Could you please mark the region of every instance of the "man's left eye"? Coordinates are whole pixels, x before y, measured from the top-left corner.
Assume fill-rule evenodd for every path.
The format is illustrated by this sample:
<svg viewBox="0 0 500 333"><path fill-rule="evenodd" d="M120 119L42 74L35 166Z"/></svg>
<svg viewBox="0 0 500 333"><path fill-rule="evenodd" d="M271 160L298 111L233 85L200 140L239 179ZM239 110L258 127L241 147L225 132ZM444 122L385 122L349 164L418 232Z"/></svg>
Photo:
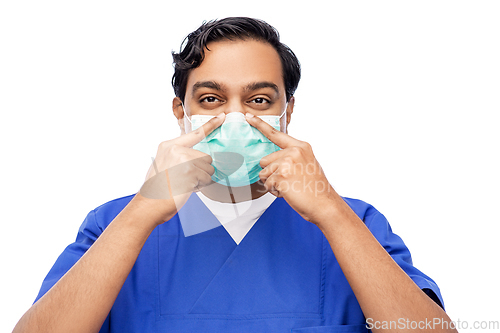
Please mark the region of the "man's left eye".
<svg viewBox="0 0 500 333"><path fill-rule="evenodd" d="M267 99L263 98L256 98L251 101L253 103L260 104L269 103L269 101Z"/></svg>

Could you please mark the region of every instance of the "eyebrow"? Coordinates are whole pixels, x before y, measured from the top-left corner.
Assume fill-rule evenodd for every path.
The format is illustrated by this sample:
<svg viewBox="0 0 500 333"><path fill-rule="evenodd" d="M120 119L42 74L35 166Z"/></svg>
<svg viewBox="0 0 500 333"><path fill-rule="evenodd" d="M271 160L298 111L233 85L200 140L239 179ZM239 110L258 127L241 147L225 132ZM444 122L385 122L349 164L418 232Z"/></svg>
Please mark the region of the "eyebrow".
<svg viewBox="0 0 500 333"><path fill-rule="evenodd" d="M208 88L213 89L218 91L222 91L224 90L222 86L218 83L214 81L203 81L199 82L196 82L193 86L192 94L194 97L194 95L198 89L203 88Z"/></svg>
<svg viewBox="0 0 500 333"><path fill-rule="evenodd" d="M261 82L256 82L248 84L244 89L244 91L249 92L247 91L252 91L264 88L271 88L278 94L279 94L279 90L277 85L271 82L263 81Z"/></svg>
<svg viewBox="0 0 500 333"><path fill-rule="evenodd" d="M277 85L271 82L265 81L260 82L254 82L247 85L242 89L246 92L253 91L260 89L267 88L272 88L279 95L279 89ZM196 82L193 86L192 95L194 96L197 90L201 88L206 88L213 89L219 91L224 91L226 87L214 81L202 81Z"/></svg>

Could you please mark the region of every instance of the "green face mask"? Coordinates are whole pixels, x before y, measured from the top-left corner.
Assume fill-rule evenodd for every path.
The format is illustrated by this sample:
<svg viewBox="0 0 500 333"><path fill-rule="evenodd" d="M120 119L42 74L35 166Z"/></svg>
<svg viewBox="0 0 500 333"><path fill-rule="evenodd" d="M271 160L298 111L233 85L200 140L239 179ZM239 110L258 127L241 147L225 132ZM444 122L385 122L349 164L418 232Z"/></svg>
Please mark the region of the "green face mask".
<svg viewBox="0 0 500 333"><path fill-rule="evenodd" d="M226 115L225 122L192 148L210 155L213 160L212 166L216 169L212 177L213 181L225 186L237 187L244 186L255 183L259 180L259 173L262 169L259 164L261 158L274 152L281 149L268 139L258 130L249 124L242 112L232 112ZM213 117L212 116L200 115L193 115L191 119L192 131L200 127ZM260 116L260 118L265 121L278 131L280 130L280 116Z"/></svg>

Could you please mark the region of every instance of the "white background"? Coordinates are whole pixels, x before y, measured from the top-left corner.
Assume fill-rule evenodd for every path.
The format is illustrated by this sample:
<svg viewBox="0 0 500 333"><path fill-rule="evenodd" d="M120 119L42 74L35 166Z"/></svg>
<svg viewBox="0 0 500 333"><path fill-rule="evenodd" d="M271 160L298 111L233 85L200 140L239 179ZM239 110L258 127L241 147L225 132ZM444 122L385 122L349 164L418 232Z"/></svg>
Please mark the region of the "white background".
<svg viewBox="0 0 500 333"><path fill-rule="evenodd" d="M311 144L331 183L341 195L362 199L374 205L389 219L394 231L403 238L413 254L414 264L439 284L451 319L470 322L476 320L500 320L498 286L499 189L500 33L500 3L496 1L391 1L295 2L247 1L237 5L235 1L84 1L3 1L0 7L0 49L1 220L0 331L10 331L36 297L42 281L59 254L75 238L79 226L89 211L112 199L137 192L160 142L180 134L171 110L172 49L178 51L182 39L205 20L239 15L261 18L279 29L283 42L291 47L301 61L303 77L296 94L296 106L288 134Z"/></svg>

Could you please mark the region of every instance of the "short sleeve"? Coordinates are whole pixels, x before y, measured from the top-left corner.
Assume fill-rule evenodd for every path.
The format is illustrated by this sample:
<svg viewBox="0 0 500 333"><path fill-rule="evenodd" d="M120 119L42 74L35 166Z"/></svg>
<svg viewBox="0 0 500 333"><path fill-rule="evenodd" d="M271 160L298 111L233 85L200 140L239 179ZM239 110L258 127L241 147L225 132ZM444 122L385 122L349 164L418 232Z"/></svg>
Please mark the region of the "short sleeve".
<svg viewBox="0 0 500 333"><path fill-rule="evenodd" d="M58 258L44 280L38 295L35 300L35 302L39 300L73 265L77 262L96 240L101 235L102 231L97 225L95 217L95 212L91 211L87 216L79 229L75 242L66 247L65 249Z"/></svg>
<svg viewBox="0 0 500 333"><path fill-rule="evenodd" d="M91 211L80 226L75 242L66 247L64 251L60 255L42 283L39 293L35 300L35 303L56 284L59 280L84 254L88 250L101 234L103 230L97 224L95 211ZM109 315L108 315L100 331L100 333L108 332L109 324Z"/></svg>
<svg viewBox="0 0 500 333"><path fill-rule="evenodd" d="M135 195L130 195L122 198L115 199L104 204L91 211L80 226L75 242L66 247L46 276L43 282L38 295L35 300L34 304L44 295L63 277L94 243L106 228L125 207ZM110 316L109 313L99 333L109 332Z"/></svg>
<svg viewBox="0 0 500 333"><path fill-rule="evenodd" d="M113 219L121 212L130 201L134 195L130 195L122 198L115 199L104 204L91 211L80 226L75 242L66 247L53 266L45 278L43 282L39 293L34 302L39 300L85 253L94 243Z"/></svg>
<svg viewBox="0 0 500 333"><path fill-rule="evenodd" d="M373 212L367 212L365 219L365 224L379 242L386 250L390 254L393 259L423 291L441 307L444 309L444 303L439 288L435 282L429 277L416 268L413 264L410 252L401 238L393 232L385 216L373 208L372 207Z"/></svg>

